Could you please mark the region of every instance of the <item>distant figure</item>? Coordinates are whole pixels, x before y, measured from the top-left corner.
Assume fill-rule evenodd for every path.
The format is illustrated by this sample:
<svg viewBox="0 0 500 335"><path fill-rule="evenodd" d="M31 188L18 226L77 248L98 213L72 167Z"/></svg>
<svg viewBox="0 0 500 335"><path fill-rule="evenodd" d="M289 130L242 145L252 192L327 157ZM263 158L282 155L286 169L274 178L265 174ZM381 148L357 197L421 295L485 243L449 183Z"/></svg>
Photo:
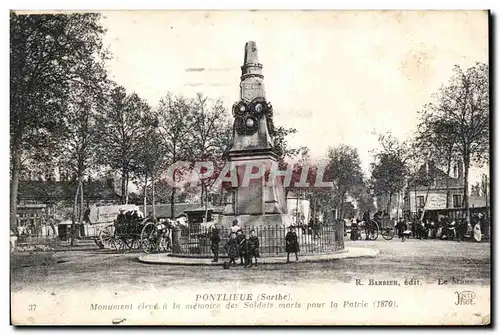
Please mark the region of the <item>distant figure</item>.
<svg viewBox="0 0 500 335"><path fill-rule="evenodd" d="M242 230L241 229L238 224L238 220L234 219L236 220L233 220L232 227L230 228L230 232L236 234L238 230Z"/></svg>
<svg viewBox="0 0 500 335"><path fill-rule="evenodd" d="M482 238L481 227L480 228L480 223L479 221L475 224L474 229L474 239L476 242L480 242Z"/></svg>
<svg viewBox="0 0 500 335"><path fill-rule="evenodd" d="M239 255L238 244L236 240L236 233L231 233L230 236L229 240L225 244L224 248L229 258L230 259L228 264L231 266L236 266L236 264L235 260Z"/></svg>
<svg viewBox="0 0 500 335"><path fill-rule="evenodd" d="M289 259L290 253L294 253L296 257L296 261L298 261L298 256L299 248L298 237L295 231L295 227L290 225L289 230L289 231L285 237L286 247L285 247L287 255L287 263L291 262L290 261Z"/></svg>
<svg viewBox="0 0 500 335"><path fill-rule="evenodd" d="M253 259L254 257L255 259L255 264L257 267L257 258L260 257L259 250L260 243L258 238L255 234L255 230L252 229L250 232L250 236L248 240L248 249L247 262L247 266L252 267Z"/></svg>
<svg viewBox="0 0 500 335"><path fill-rule="evenodd" d="M16 251L17 241L18 238L16 234L11 229L10 232L10 253L12 253Z"/></svg>
<svg viewBox="0 0 500 335"><path fill-rule="evenodd" d="M211 250L215 258L211 261L213 262L218 262L219 244L220 241L219 230L217 223L215 223L211 230L210 238L211 240Z"/></svg>
<svg viewBox="0 0 500 335"><path fill-rule="evenodd" d="M401 219L397 222L396 227L396 228L398 235L398 237L401 238L402 242L406 241L405 240L405 232L407 229L405 221L402 219Z"/></svg>

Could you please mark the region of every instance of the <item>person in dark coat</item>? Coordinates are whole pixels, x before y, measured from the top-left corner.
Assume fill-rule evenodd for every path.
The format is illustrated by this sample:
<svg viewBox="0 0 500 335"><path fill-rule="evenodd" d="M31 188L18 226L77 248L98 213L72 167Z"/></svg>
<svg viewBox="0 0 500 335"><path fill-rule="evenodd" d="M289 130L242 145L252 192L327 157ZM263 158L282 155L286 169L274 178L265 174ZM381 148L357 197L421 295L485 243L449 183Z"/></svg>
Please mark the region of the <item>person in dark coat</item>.
<svg viewBox="0 0 500 335"><path fill-rule="evenodd" d="M216 224L212 227L210 236L211 242L211 250L215 258L211 261L213 262L218 262L219 246L220 238L219 233L219 229L217 224Z"/></svg>
<svg viewBox="0 0 500 335"><path fill-rule="evenodd" d="M285 249L285 250L287 254L287 263L289 263L289 257L290 253L295 253L296 259L297 262L298 260L298 256L299 248L298 237L295 231L295 227L291 226L289 227L290 231L286 234L285 239L286 244Z"/></svg>
<svg viewBox="0 0 500 335"><path fill-rule="evenodd" d="M258 237L255 234L255 230L252 229L250 232L250 236L248 239L248 248L247 261L246 266L251 267L253 262L253 258L255 258L255 264L257 267L257 259L259 256L259 249L258 249L260 245Z"/></svg>
<svg viewBox="0 0 500 335"><path fill-rule="evenodd" d="M237 231L236 240L238 244L238 248L240 260L240 265L246 265L247 249L248 246L246 237L243 233L241 229Z"/></svg>
<svg viewBox="0 0 500 335"><path fill-rule="evenodd" d="M237 266L236 265L235 259L239 256L238 243L236 240L236 235L235 233L231 233L229 238L224 247L224 248L227 253L230 260L229 261L229 265L233 266Z"/></svg>

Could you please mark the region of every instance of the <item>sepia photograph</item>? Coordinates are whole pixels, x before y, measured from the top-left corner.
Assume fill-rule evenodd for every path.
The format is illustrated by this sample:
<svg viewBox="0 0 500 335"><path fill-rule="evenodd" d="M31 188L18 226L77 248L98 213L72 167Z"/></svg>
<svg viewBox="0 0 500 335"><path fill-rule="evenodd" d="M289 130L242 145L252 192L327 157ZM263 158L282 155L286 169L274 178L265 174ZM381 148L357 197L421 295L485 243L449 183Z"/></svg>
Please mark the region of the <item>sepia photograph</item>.
<svg viewBox="0 0 500 335"><path fill-rule="evenodd" d="M490 45L491 12L484 10L193 10L21 11L9 11L10 157L10 321L13 326L40 325L190 326L195 325L374 325L491 326L492 222L491 218Z"/></svg>

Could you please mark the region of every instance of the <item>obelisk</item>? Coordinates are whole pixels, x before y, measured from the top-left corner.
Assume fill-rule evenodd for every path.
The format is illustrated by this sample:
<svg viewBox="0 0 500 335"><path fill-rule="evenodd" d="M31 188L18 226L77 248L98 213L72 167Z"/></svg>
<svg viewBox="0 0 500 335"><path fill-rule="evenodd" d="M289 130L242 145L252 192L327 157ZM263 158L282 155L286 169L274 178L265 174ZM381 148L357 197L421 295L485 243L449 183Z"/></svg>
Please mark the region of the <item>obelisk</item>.
<svg viewBox="0 0 500 335"><path fill-rule="evenodd" d="M225 206L222 223L223 227L228 227L235 218L239 221L240 226L252 226L285 225L288 221L284 188L281 179L276 178L272 184L266 183L266 176L269 176L270 170L277 167L277 155L273 147L273 110L271 105L266 99L262 70L263 66L259 62L257 46L255 42L251 41L246 43L245 48L244 64L241 68L240 100L233 105L234 127L232 147L229 151L227 164L235 164L238 177L238 187L228 188L229 194ZM260 167L263 177L254 178L245 184L245 174L252 172L258 172Z"/></svg>

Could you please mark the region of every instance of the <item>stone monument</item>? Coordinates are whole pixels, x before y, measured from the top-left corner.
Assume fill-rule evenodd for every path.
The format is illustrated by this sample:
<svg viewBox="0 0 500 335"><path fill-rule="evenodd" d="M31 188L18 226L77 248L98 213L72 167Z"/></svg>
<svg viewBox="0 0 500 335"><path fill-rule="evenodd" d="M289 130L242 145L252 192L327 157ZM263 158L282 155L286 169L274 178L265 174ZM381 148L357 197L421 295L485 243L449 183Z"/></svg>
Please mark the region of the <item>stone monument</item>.
<svg viewBox="0 0 500 335"><path fill-rule="evenodd" d="M231 164L237 175L238 183L237 187L226 188L228 194L221 223L223 227L229 227L234 219L237 219L241 227L252 227L273 225L286 226L289 221L286 208L286 201L282 178L273 178L273 171L277 170L277 155L273 147L272 135L274 130L273 121L273 110L271 105L266 99L262 69L262 64L259 63L257 46L255 42L251 41L246 43L245 48L244 64L241 68L240 100L234 104L232 110L234 118L233 144L228 153L227 164ZM268 182L271 176L273 182Z"/></svg>

